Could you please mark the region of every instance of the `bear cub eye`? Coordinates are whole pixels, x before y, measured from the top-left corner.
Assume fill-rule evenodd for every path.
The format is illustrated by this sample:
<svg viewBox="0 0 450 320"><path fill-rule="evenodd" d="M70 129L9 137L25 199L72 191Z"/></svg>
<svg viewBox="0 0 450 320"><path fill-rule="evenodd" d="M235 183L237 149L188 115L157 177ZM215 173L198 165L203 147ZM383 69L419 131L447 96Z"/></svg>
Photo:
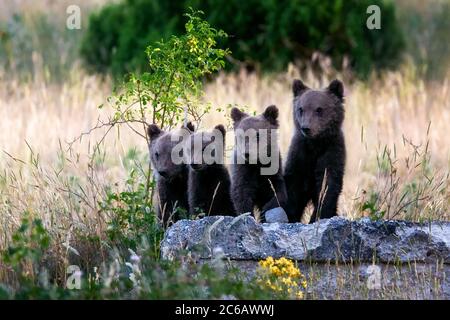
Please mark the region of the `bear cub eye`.
<svg viewBox="0 0 450 320"><path fill-rule="evenodd" d="M158 159L159 159L159 153L157 152L155 152L155 158Z"/></svg>
<svg viewBox="0 0 450 320"><path fill-rule="evenodd" d="M304 110L302 109L304 108L300 107L299 110L300 115L303 115Z"/></svg>
<svg viewBox="0 0 450 320"><path fill-rule="evenodd" d="M324 110L320 107L316 109L316 114L320 116L322 115L323 111Z"/></svg>

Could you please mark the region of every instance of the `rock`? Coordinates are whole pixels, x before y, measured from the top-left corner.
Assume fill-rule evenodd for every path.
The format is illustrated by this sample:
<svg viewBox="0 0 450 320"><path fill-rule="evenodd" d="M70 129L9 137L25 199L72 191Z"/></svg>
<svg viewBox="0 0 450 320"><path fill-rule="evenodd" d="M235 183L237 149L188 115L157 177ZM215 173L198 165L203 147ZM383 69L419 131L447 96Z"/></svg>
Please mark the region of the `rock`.
<svg viewBox="0 0 450 320"><path fill-rule="evenodd" d="M358 299L435 299L450 299L450 264L433 264L419 263L405 264L341 263L337 264L333 262L321 263L306 261L297 263L297 266L305 276L308 284L307 293L307 299ZM249 260L229 260L230 267L237 268L250 280L257 276L258 262ZM208 260L201 260L201 263L209 263Z"/></svg>
<svg viewBox="0 0 450 320"><path fill-rule="evenodd" d="M268 211L265 212L265 219L266 223L286 223L288 222L288 218L286 213L283 208L279 207L268 210Z"/></svg>
<svg viewBox="0 0 450 320"><path fill-rule="evenodd" d="M180 220L168 229L161 244L161 254L164 259L172 259L189 251L196 253L200 259L211 259L219 247L224 257L233 260L248 260L255 261L271 256L275 258L284 257L299 261L327 262L331 261L352 262L400 263L415 262L434 262L438 260L450 265L450 222L436 222L416 223L401 221L372 221L368 218L352 221L339 217L321 220L313 224L287 223L257 223L251 215L246 214L236 217L212 216L197 220Z"/></svg>

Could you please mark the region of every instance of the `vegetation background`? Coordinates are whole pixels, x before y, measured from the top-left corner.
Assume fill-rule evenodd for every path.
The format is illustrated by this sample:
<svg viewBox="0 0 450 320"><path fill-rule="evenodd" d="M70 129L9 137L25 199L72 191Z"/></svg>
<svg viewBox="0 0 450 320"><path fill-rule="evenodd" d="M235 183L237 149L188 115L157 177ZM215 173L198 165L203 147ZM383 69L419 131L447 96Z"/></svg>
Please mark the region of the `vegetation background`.
<svg viewBox="0 0 450 320"><path fill-rule="evenodd" d="M129 72L146 72L145 48L159 39L183 33L185 19L182 15L190 7L202 9L212 26L223 30L230 35L220 46L232 50L224 72L205 78L203 100L213 107L196 123L202 130L224 122L231 105L245 106L249 111L258 111L274 103L281 111L280 145L285 155L292 131L290 84L294 78L300 78L311 87L325 87L332 78L344 79L346 90L346 110L345 131L348 147L347 169L339 212L345 217L397 218L419 221L431 219L449 220L450 197L449 180L450 150L447 134L450 117L450 0L350 1L247 1L189 0L164 2L153 0L94 1L78 0L7 0L0 3L0 248L5 253L0 261L0 281L5 297L74 297L61 289L67 280L66 267L70 264L81 265L84 275L103 279L98 289L90 283L78 298L135 297L127 286L133 287L130 275L133 270L158 290L142 291L147 298L200 297L198 282L191 282L189 275L175 275L173 266L159 265L157 245L161 235L142 190L148 171L147 143L135 135L133 128L115 126L105 137L106 127L90 132L100 121L107 121L113 113L107 101ZM206 269L203 279L218 297L226 288L238 297L255 297L255 292L236 290L238 283L232 279L215 279ZM365 26L367 4L374 3L382 8L381 30L370 31ZM81 6L82 30L66 29L67 5ZM54 287L42 286L43 273ZM133 264L132 257L152 259ZM227 137L228 148L234 143L231 132ZM165 270L164 276L157 276L157 270ZM109 278L110 291L104 291Z"/></svg>

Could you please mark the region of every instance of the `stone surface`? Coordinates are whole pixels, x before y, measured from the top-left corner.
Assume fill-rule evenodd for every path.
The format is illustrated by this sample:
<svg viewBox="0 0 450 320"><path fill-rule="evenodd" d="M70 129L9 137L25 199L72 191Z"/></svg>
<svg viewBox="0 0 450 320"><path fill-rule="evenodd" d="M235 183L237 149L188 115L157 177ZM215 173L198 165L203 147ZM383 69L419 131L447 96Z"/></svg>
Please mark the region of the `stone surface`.
<svg viewBox="0 0 450 320"><path fill-rule="evenodd" d="M298 223L293 224L283 223L257 223L252 216L246 214L234 218L220 216L208 217L198 220L181 220L169 228L161 245L162 258L171 259L188 251L195 254L201 259L210 259L219 247L224 257L233 260L244 260L255 261L271 256L277 258L282 256L299 261L327 262L332 261L351 262L401 263L414 262L436 263L436 260L450 265L450 222L428 222L420 224L402 221L372 221L368 218L352 221L338 217L322 220L313 224L306 225Z"/></svg>
<svg viewBox="0 0 450 320"><path fill-rule="evenodd" d="M265 212L265 219L266 223L286 223L288 222L288 218L286 213L283 208L279 207L268 210L268 211Z"/></svg>
<svg viewBox="0 0 450 320"><path fill-rule="evenodd" d="M345 263L337 265L333 262L327 263L299 262L297 266L305 276L308 282L307 299L409 299L450 299L450 264L435 264L417 263L398 265L391 264L353 263ZM229 266L237 268L245 274L249 280L257 274L258 262L250 260L233 260L228 262ZM209 263L208 260L202 260L203 263Z"/></svg>

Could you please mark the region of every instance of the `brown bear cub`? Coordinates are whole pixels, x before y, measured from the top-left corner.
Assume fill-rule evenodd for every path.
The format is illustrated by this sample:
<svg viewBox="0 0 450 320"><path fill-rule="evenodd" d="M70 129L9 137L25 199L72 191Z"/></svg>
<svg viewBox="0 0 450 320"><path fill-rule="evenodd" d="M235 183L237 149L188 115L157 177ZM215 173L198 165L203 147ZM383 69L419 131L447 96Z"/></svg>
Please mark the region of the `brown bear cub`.
<svg viewBox="0 0 450 320"><path fill-rule="evenodd" d="M157 217L166 228L170 222L174 222L185 216L188 211L188 200L187 196L188 180L188 169L184 161L177 163L172 160L172 151L182 141L182 137L191 134L194 130L193 125L189 122L186 127L166 132L160 129L157 125L153 124L148 127L147 131L150 141L149 145L150 159L156 177L157 189L157 198L159 201L157 208ZM180 148L181 158L183 148Z"/></svg>
<svg viewBox="0 0 450 320"><path fill-rule="evenodd" d="M276 106L269 106L263 113L257 116L251 116L234 107L231 112L231 117L234 123L235 143L233 158L233 162L231 166L232 178L231 193L234 206L237 214L253 212L255 206L261 211L261 215L263 222L265 218L264 212L279 207L285 209L287 198L286 189L282 172L281 157L278 147L276 134L278 127L278 110Z"/></svg>
<svg viewBox="0 0 450 320"><path fill-rule="evenodd" d="M293 80L293 114L295 130L290 146L287 158L284 177L288 194L288 214L290 222L296 222L300 221L303 211L311 200L315 208L310 222L313 222L320 218L331 218L337 214L337 205L339 196L342 191L346 154L342 125L344 118L344 91L343 84L337 80L333 80L325 90L311 90L299 80Z"/></svg>
<svg viewBox="0 0 450 320"><path fill-rule="evenodd" d="M188 141L186 150L187 160L189 167L188 189L189 191L188 195L189 211L190 215L204 214L208 216L211 215L235 215L230 195L230 179L229 174L224 164L225 139L226 131L223 125L218 125L210 132L199 132L192 135Z"/></svg>

